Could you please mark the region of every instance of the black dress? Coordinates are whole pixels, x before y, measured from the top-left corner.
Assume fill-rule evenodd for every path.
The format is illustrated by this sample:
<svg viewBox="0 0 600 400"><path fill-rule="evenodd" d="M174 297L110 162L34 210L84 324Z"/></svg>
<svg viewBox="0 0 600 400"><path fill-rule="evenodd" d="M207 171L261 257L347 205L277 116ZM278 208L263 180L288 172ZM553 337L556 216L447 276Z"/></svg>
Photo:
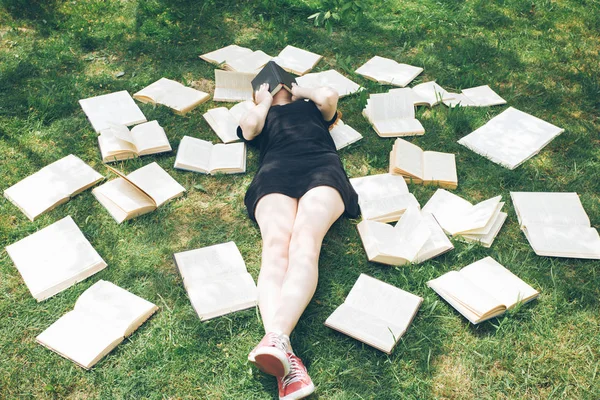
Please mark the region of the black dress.
<svg viewBox="0 0 600 400"><path fill-rule="evenodd" d="M300 100L288 104L272 106L269 110L262 132L249 142L245 140L239 126L236 133L243 140L260 147L260 162L258 171L248 189L244 200L250 218L255 221L254 211L257 203L264 196L271 193L279 193L298 199L311 189L318 186L329 186L338 190L344 202L346 215L354 219L359 216L358 197L351 185L345 172L328 129L335 120L326 122L314 102Z"/></svg>

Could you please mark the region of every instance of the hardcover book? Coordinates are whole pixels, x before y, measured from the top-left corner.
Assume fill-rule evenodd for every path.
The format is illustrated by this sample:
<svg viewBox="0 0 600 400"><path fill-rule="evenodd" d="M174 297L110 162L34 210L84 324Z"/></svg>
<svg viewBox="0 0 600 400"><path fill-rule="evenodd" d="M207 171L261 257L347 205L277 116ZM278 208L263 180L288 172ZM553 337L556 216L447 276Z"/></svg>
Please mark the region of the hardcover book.
<svg viewBox="0 0 600 400"><path fill-rule="evenodd" d="M292 83L296 83L296 79L289 73L273 61L269 61L264 67L256 76L252 81L252 88L255 93L263 83L267 83L269 86L269 90L272 95L274 95L283 88L291 93L292 89Z"/></svg>

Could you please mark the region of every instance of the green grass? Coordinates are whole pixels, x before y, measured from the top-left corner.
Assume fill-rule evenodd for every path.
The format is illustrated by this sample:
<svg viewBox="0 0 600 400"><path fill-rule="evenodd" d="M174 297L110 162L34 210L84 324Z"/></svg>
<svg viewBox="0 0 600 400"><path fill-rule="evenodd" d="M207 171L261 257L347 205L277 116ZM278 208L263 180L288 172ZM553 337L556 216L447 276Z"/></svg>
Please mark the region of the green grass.
<svg viewBox="0 0 600 400"><path fill-rule="evenodd" d="M352 73L375 54L425 68L415 83L434 79L447 90L489 84L514 107L565 128L565 132L514 172L494 164L455 143L507 107L473 109L419 108L418 114L427 134L410 140L423 148L456 153L459 178L457 194L473 202L502 194L509 216L491 250L456 242L454 251L419 265L392 268L367 262L355 226L358 221L342 220L335 224L325 240L320 261L320 285L292 338L296 351L304 358L321 399L539 398L600 399L600 274L598 261L536 257L519 229L509 196L510 191L577 191L594 227L600 226L600 64L600 2L596 0L478 0L366 1L365 14L334 24L331 34L305 18L322 9L319 1L86 1L1 0L0 5L0 182L3 190L51 162L72 152L106 175L98 154L96 136L77 103L79 99L125 89L133 93L163 76L209 90L214 78L213 67L197 56L232 43L276 54L288 43L325 55L316 70L335 68L367 87L370 93L389 90ZM117 225L88 190L32 223L4 198L0 199L0 242L2 248L70 214L110 267L42 303L35 303L4 250L0 251L0 398L150 398L275 399L276 381L252 369L245 356L263 334L256 310L247 310L201 324L192 308L172 260L172 253L234 239L255 278L260 267L260 234L246 216L242 198L257 167L258 154L250 151L248 174L235 176L206 176L172 169L176 152L118 163L126 173L155 160L188 189L186 195L145 216ZM109 280L159 305L159 312L88 372L35 343L36 336L71 308L80 294L99 279ZM324 326L324 319L343 301L359 274L363 272L424 297L423 305L405 336L390 357ZM493 257L542 292L538 300L474 327L425 286L428 280L488 255ZM358 94L339 101L346 122L364 134L364 139L339 152L350 176L386 172L392 140L379 138L360 114L366 98ZM216 140L201 114L215 104L209 101L183 118L162 107L140 105L148 120L156 119L164 126L174 150L184 135ZM423 205L436 189L412 185L411 190Z"/></svg>

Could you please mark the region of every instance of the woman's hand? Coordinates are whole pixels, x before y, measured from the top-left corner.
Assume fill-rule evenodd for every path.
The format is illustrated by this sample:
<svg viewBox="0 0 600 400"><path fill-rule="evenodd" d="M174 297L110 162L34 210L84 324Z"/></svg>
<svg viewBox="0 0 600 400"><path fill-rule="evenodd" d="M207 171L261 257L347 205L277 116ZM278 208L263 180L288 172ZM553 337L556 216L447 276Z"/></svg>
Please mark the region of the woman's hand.
<svg viewBox="0 0 600 400"><path fill-rule="evenodd" d="M292 92L291 90L292 96L292 101L295 101L303 99L308 98L306 88L302 88L297 85L296 83L292 83Z"/></svg>
<svg viewBox="0 0 600 400"><path fill-rule="evenodd" d="M260 104L264 102L263 101L267 100L271 102L272 102L273 98L273 97L269 91L269 86L267 83L263 83L255 93L254 99L256 104Z"/></svg>

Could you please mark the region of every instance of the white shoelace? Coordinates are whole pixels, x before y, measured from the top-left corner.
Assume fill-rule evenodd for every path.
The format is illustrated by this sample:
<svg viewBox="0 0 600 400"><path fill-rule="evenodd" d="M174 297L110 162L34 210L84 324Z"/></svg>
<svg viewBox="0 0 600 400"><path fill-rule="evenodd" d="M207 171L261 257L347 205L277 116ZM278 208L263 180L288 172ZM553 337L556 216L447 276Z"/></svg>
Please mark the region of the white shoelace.
<svg viewBox="0 0 600 400"><path fill-rule="evenodd" d="M301 381L305 374L303 369L295 358L290 359L290 373L283 378L283 386L286 387L291 384L295 382Z"/></svg>
<svg viewBox="0 0 600 400"><path fill-rule="evenodd" d="M286 353L288 352L288 340L282 335L273 334L269 336L269 344Z"/></svg>

